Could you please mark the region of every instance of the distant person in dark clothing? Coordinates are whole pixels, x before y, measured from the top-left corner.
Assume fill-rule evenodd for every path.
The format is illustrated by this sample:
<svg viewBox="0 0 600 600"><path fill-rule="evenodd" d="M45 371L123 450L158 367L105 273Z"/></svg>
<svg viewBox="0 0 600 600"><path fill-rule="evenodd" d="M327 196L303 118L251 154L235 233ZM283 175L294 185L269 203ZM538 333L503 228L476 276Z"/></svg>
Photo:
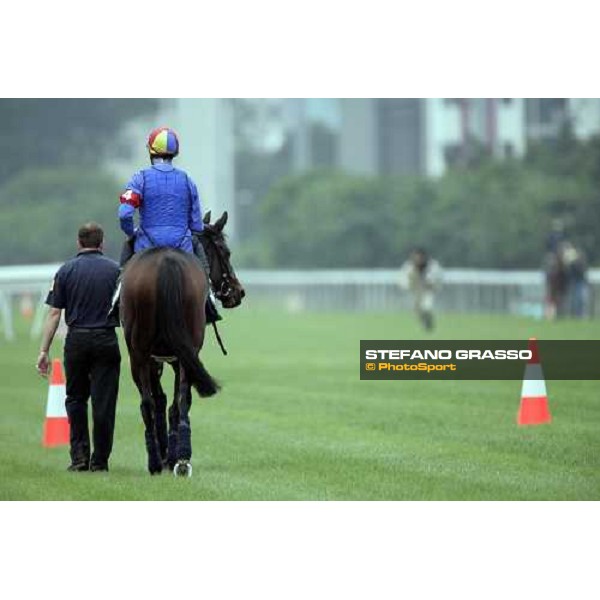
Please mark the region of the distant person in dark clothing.
<svg viewBox="0 0 600 600"><path fill-rule="evenodd" d="M544 267L546 286L546 292L545 315L547 319L553 320L564 315L565 299L567 291L567 276L565 267L560 252L550 252L546 255Z"/></svg>
<svg viewBox="0 0 600 600"><path fill-rule="evenodd" d="M45 377L49 374L49 353L63 310L68 328L64 349L64 362L66 374L66 408L70 426L70 448L71 460L70 471L108 471L108 463L112 448L121 359L115 328L118 324L117 318L108 316L112 295L119 273L119 265L102 254L104 232L98 224L88 223L80 228L78 234L78 253L76 257L66 262L56 274L53 286L45 302L51 307L45 327L37 364L38 372ZM93 430L93 452L90 454L90 439L88 425L87 404L91 394Z"/></svg>
<svg viewBox="0 0 600 600"><path fill-rule="evenodd" d="M546 254L544 260L544 268L546 288L545 307L545 315L547 319L553 320L564 315L566 306L566 299L568 288L567 274L562 255L562 247L566 239L566 234L563 220L559 218L555 218L552 222L552 228L546 239Z"/></svg>
<svg viewBox="0 0 600 600"><path fill-rule="evenodd" d="M587 289L587 262L582 250L579 249L569 242L563 242L561 249L562 260L565 267L568 291L568 307L569 315L574 317L581 318L585 316Z"/></svg>

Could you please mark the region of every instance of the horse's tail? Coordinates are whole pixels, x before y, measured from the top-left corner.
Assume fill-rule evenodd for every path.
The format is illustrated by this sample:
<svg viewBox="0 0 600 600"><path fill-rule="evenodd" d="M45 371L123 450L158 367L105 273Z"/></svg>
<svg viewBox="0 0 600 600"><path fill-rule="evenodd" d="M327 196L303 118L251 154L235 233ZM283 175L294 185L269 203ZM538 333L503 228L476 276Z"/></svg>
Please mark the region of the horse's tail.
<svg viewBox="0 0 600 600"><path fill-rule="evenodd" d="M206 370L199 358L193 344L191 332L185 322L184 317L185 312L183 299L184 277L184 266L181 260L170 256L165 256L159 267L158 277L156 319L157 341L174 353L183 367L190 382L196 389L201 397L213 396L219 389L219 385Z"/></svg>

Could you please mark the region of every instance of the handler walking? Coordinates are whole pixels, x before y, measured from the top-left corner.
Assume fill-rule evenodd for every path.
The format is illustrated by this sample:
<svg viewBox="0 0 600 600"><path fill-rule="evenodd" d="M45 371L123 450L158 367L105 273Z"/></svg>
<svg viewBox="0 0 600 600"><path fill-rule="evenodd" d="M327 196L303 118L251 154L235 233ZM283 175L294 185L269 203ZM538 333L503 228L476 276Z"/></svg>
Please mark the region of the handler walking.
<svg viewBox="0 0 600 600"><path fill-rule="evenodd" d="M70 444L71 464L68 471L108 471L108 462L112 450L121 356L115 329L118 325L117 317L107 315L119 271L119 265L102 254L104 233L97 223L87 223L80 228L78 234L78 254L62 266L56 274L53 286L45 302L51 307L44 330L37 366L38 372L45 377L49 374L49 351L64 309L68 330L64 347L64 362L66 374L66 408L70 426ZM87 404L91 394L93 426L93 452L90 456L90 439L88 425Z"/></svg>

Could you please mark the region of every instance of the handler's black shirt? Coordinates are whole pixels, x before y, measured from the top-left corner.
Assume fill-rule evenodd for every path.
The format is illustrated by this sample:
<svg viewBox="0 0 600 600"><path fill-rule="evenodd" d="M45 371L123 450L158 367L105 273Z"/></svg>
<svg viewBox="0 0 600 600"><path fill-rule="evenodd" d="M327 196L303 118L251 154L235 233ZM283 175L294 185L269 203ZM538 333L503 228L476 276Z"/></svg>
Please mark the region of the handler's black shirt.
<svg viewBox="0 0 600 600"><path fill-rule="evenodd" d="M98 250L78 252L76 257L68 261L60 268L55 277L54 284L47 297L46 303L54 308L65 309L65 320L67 325L72 328L88 328L92 329L113 328L118 326L118 320L116 316L108 317L112 297L119 273L119 267L116 262L106 257Z"/></svg>

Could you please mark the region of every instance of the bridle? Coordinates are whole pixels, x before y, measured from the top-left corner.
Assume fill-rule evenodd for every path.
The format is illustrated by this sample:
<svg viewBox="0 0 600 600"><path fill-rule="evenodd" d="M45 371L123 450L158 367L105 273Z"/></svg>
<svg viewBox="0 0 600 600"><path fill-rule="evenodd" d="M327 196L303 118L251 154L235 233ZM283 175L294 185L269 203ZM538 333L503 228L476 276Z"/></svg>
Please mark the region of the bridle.
<svg viewBox="0 0 600 600"><path fill-rule="evenodd" d="M212 229L204 227L208 234L204 239L208 240L213 247L220 270L221 280L219 286L211 280L210 284L214 294L217 299L222 302L230 297L234 290L233 282L235 278L231 269L224 259L223 255L215 239L218 234Z"/></svg>
<svg viewBox="0 0 600 600"><path fill-rule="evenodd" d="M217 237L222 234L209 225L205 225L204 231L207 233L201 239L206 240L212 246L220 272L220 281L218 286L209 276L209 284L215 296L222 304L230 298L234 291L234 284L237 280L229 263L226 259L217 242ZM228 355L220 336L216 324L213 320L212 325L218 342L224 355ZM234 300L234 307L240 303ZM205 248L205 254L209 254ZM244 295L242 290L242 297Z"/></svg>

